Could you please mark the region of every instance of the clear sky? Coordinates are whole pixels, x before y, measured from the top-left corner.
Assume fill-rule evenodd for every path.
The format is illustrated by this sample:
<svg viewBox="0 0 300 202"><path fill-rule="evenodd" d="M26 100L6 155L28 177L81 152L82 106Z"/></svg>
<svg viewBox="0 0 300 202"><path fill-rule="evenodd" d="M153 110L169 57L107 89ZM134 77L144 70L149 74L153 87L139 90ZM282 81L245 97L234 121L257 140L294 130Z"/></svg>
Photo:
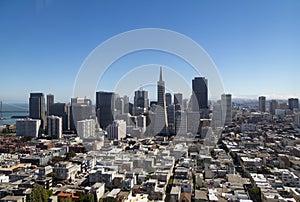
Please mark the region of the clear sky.
<svg viewBox="0 0 300 202"><path fill-rule="evenodd" d="M245 97L254 98L259 95L282 98L291 97L300 97L299 81L300 73L300 1L264 0L241 1L237 0L219 1L210 0L180 1L166 1L156 0L146 1L136 0L112 1L36 0L37 1L0 0L0 65L1 71L0 100L7 102L27 102L30 92L40 91L46 94L51 93L55 94L56 101L67 102L71 96L76 77L81 65L90 52L100 44L111 37L126 31L143 28L158 28L169 29L186 35L203 47L215 63L222 78L225 92L230 93L235 97ZM121 67L129 71L134 68L146 64L161 64L167 67L186 72L185 79L191 83L191 79L196 76L189 66L178 58L169 54L152 51L147 51L130 55L114 63L99 83L98 90L113 90L122 76L118 71ZM158 67L153 78L158 79ZM172 80L165 80L171 84Z"/></svg>

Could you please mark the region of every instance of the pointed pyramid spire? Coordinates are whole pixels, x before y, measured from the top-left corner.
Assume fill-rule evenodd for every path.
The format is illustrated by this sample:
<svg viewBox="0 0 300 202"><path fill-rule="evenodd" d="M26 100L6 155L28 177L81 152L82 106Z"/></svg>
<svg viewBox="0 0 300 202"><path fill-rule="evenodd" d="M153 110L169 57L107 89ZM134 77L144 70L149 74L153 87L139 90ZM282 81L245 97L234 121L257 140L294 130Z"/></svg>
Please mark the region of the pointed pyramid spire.
<svg viewBox="0 0 300 202"><path fill-rule="evenodd" d="M160 65L160 76L159 81L163 81L162 78L162 67Z"/></svg>

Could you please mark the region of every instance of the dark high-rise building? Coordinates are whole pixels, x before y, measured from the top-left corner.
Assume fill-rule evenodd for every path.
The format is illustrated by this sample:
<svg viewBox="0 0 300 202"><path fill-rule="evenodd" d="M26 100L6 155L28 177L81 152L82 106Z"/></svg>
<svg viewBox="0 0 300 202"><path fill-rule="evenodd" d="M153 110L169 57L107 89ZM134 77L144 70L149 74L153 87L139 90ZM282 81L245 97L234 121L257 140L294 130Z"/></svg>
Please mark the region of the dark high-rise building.
<svg viewBox="0 0 300 202"><path fill-rule="evenodd" d="M187 118L186 111L181 111L179 110L175 112L175 131L176 135L186 135L187 131Z"/></svg>
<svg viewBox="0 0 300 202"><path fill-rule="evenodd" d="M166 93L165 97L166 95L166 106L168 106L172 104L172 97L171 93Z"/></svg>
<svg viewBox="0 0 300 202"><path fill-rule="evenodd" d="M297 98L289 98L288 101L289 109L291 110L300 108L299 107L299 99Z"/></svg>
<svg viewBox="0 0 300 202"><path fill-rule="evenodd" d="M101 92L96 92L96 112L99 124L102 129L106 129L107 126L112 123L114 119L115 101L115 94L112 92L107 92L99 91Z"/></svg>
<svg viewBox="0 0 300 202"><path fill-rule="evenodd" d="M168 129L171 134L173 133L174 135L175 131L175 105L169 104L171 105L167 106L167 115L168 125Z"/></svg>
<svg viewBox="0 0 300 202"><path fill-rule="evenodd" d="M41 120L41 128L45 129L45 118L46 120L45 111L45 101L44 94L42 93L30 93L29 104L29 117L33 119L37 119Z"/></svg>
<svg viewBox="0 0 300 202"><path fill-rule="evenodd" d="M52 104L48 113L50 117L52 115L57 116L62 118L62 130L65 131L69 130L70 128L70 116L68 106L64 103L56 103Z"/></svg>
<svg viewBox="0 0 300 202"><path fill-rule="evenodd" d="M49 116L49 113L51 105L55 104L54 103L54 95L52 94L48 94L47 97L47 113Z"/></svg>
<svg viewBox="0 0 300 202"><path fill-rule="evenodd" d="M148 95L148 91L146 91L141 89L136 91L135 90L134 101L134 115L138 115L142 112L148 109L149 101Z"/></svg>
<svg viewBox="0 0 300 202"><path fill-rule="evenodd" d="M168 128L167 113L166 106L165 87L165 81L163 81L162 76L162 67L160 67L160 75L159 80L157 83L157 110L154 112L156 113L155 117L155 128L154 133L163 135L168 134Z"/></svg>
<svg viewBox="0 0 300 202"><path fill-rule="evenodd" d="M175 93L174 96L174 105L178 105L182 106L183 97L181 93Z"/></svg>
<svg viewBox="0 0 300 202"><path fill-rule="evenodd" d="M192 81L192 88L193 92L192 101L192 109L193 111L197 111L208 108L208 80L203 77L195 77Z"/></svg>
<svg viewBox="0 0 300 202"><path fill-rule="evenodd" d="M278 101L276 100L271 100L270 105L270 110L269 108L270 114L274 115L275 113L275 111L278 107Z"/></svg>
<svg viewBox="0 0 300 202"><path fill-rule="evenodd" d="M266 97L264 96L260 96L259 99L259 111L261 112L265 112L266 110Z"/></svg>

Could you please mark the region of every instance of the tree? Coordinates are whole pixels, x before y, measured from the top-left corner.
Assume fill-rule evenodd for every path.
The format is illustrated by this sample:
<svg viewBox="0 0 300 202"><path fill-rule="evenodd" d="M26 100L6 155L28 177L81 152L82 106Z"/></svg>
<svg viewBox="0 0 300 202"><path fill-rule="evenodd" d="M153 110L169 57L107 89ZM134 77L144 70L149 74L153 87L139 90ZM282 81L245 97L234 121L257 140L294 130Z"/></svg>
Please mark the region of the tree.
<svg viewBox="0 0 300 202"><path fill-rule="evenodd" d="M32 190L30 195L29 200L31 202L48 202L49 197L52 195L52 192L48 190L44 189L44 187L40 185L37 184Z"/></svg>
<svg viewBox="0 0 300 202"><path fill-rule="evenodd" d="M100 202L116 202L117 200L115 198L111 197L105 197L107 198L103 198L98 201Z"/></svg>
<svg viewBox="0 0 300 202"><path fill-rule="evenodd" d="M73 150L72 150L66 154L66 156L65 160L69 160L77 155L76 154Z"/></svg>
<svg viewBox="0 0 300 202"><path fill-rule="evenodd" d="M260 193L260 188L259 188L255 186L256 187L251 188L250 191L252 194L259 195Z"/></svg>
<svg viewBox="0 0 300 202"><path fill-rule="evenodd" d="M79 201L80 202L94 202L95 201L94 198L95 198L93 194L86 194L88 195L84 195L80 196Z"/></svg>
<svg viewBox="0 0 300 202"><path fill-rule="evenodd" d="M211 150L211 152L210 152L212 157L215 158L216 158L217 153L216 152L215 150Z"/></svg>
<svg viewBox="0 0 300 202"><path fill-rule="evenodd" d="M47 177L52 177L53 180L56 180L57 178L57 173L53 172L50 173L49 174L48 172Z"/></svg>
<svg viewBox="0 0 300 202"><path fill-rule="evenodd" d="M70 197L65 197L67 198L62 198L58 201L61 202L72 202L72 198Z"/></svg>
<svg viewBox="0 0 300 202"><path fill-rule="evenodd" d="M51 164L54 165L59 162L62 161L66 160L62 157L58 156L54 156L51 161Z"/></svg>

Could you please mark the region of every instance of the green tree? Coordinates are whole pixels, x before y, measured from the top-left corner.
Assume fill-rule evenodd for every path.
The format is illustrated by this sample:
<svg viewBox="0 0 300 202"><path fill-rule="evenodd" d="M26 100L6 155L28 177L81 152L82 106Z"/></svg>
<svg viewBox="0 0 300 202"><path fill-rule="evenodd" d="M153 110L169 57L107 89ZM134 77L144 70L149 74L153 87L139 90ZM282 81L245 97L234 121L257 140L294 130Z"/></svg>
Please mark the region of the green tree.
<svg viewBox="0 0 300 202"><path fill-rule="evenodd" d="M111 197L105 197L107 198L103 198L98 201L100 202L116 202L117 200L115 198Z"/></svg>
<svg viewBox="0 0 300 202"><path fill-rule="evenodd" d="M76 154L75 152L71 150L71 151L66 154L66 156L65 160L69 160L77 155Z"/></svg>
<svg viewBox="0 0 300 202"><path fill-rule="evenodd" d="M49 174L48 172L47 177L52 177L53 180L56 180L57 178L57 173L53 172L50 173Z"/></svg>
<svg viewBox="0 0 300 202"><path fill-rule="evenodd" d="M32 190L30 195L29 200L31 202L48 202L49 197L52 195L52 191L47 190L42 186L37 184Z"/></svg>
<svg viewBox="0 0 300 202"><path fill-rule="evenodd" d="M57 163L61 161L62 161L66 160L62 157L58 156L54 156L51 161L51 165L55 165Z"/></svg>
<svg viewBox="0 0 300 202"><path fill-rule="evenodd" d="M256 187L251 188L250 192L253 194L257 195L260 194L260 188L259 188L255 186Z"/></svg>
<svg viewBox="0 0 300 202"><path fill-rule="evenodd" d="M67 198L62 198L58 201L61 202L72 202L72 198L70 197L65 197Z"/></svg>
<svg viewBox="0 0 300 202"><path fill-rule="evenodd" d="M215 150L211 150L211 152L210 153L213 158L215 158L217 154L216 154Z"/></svg>
<svg viewBox="0 0 300 202"><path fill-rule="evenodd" d="M95 201L94 198L95 198L93 194L86 194L88 195L84 195L80 196L79 201L80 202L94 202Z"/></svg>

